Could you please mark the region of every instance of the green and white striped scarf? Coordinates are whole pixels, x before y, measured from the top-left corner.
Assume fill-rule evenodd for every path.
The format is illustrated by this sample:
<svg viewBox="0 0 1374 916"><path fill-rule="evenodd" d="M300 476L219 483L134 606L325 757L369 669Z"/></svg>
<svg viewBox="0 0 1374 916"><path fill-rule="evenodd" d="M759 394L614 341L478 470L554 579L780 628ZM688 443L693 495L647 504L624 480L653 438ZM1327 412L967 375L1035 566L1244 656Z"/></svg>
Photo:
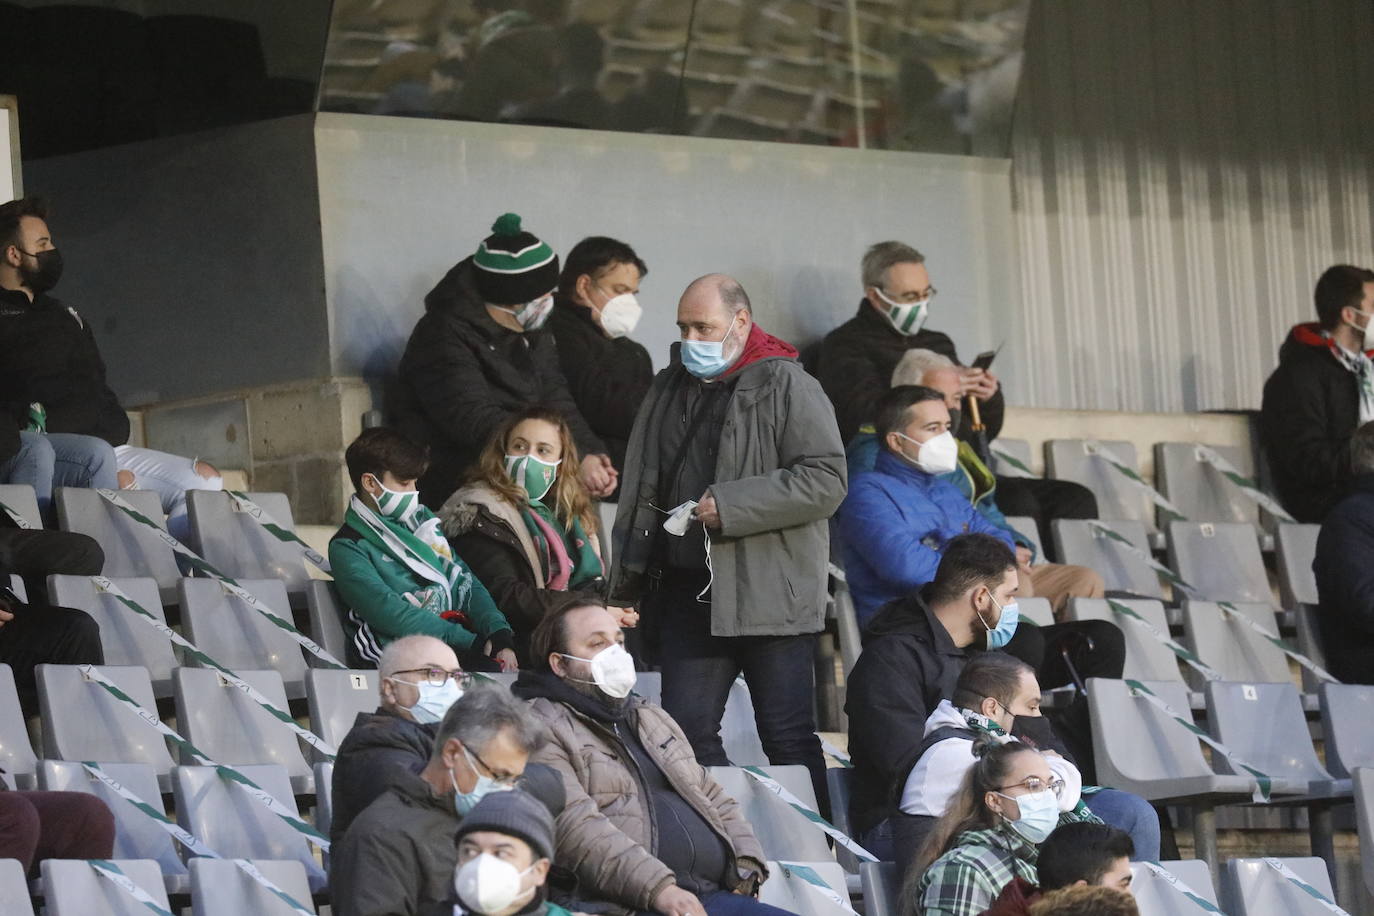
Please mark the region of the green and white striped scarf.
<svg viewBox="0 0 1374 916"><path fill-rule="evenodd" d="M437 614L447 610L462 610L468 603L472 586L472 573L460 562L455 562L451 549L440 532L438 519L427 507L419 506L407 517L414 529L401 525L380 516L354 494L345 515L345 523L371 543L385 551L422 579L433 582L435 586L407 596L416 605Z"/></svg>

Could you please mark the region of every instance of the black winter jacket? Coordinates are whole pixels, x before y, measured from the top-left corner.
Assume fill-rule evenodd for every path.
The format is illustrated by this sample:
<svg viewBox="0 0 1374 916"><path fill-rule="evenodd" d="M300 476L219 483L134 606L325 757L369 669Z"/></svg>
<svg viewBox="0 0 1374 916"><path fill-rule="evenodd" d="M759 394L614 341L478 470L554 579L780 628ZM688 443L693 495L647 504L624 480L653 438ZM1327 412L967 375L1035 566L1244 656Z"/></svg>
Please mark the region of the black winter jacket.
<svg viewBox="0 0 1374 916"><path fill-rule="evenodd" d="M594 433L603 441L617 471L623 474L626 449L637 412L649 390L654 375L651 357L646 348L628 337L609 339L594 321L589 309L559 299L549 320L549 326L556 338L561 367L574 402Z"/></svg>
<svg viewBox="0 0 1374 916"><path fill-rule="evenodd" d="M1349 445L1359 417L1358 379L1333 356L1316 323L1295 325L1279 350L1279 364L1264 386L1260 423L1260 436L1280 503L1301 523L1320 523L1346 492L1350 480Z"/></svg>
<svg viewBox="0 0 1374 916"><path fill-rule="evenodd" d="M41 402L47 412L47 431L51 433L73 433L97 436L116 446L127 443L130 430L128 418L106 381L106 370L90 327L75 311L49 295L39 293L31 303L22 291L0 289L0 410L22 423L29 403Z"/></svg>
<svg viewBox="0 0 1374 916"><path fill-rule="evenodd" d="M901 335L877 308L863 299L855 316L828 334L821 345L817 375L834 406L843 442L851 441L862 425L873 421L877 402L890 387L891 375L903 355L910 349L927 349L943 355L960 365L953 341L946 334L924 328L914 335ZM979 407L989 442L995 439L1002 429L1005 405L1000 386L995 395ZM957 435L965 440L971 436L971 419L966 411Z"/></svg>
<svg viewBox="0 0 1374 916"><path fill-rule="evenodd" d="M465 469L475 461L498 425L517 410L538 404L561 410L583 455L605 453L605 449L576 408L561 370L553 335L546 329L521 334L505 328L491 318L473 283L471 257L457 264L425 298L426 311L413 330L399 365L399 379L392 410L394 423L405 434L430 448L431 465L419 484L423 503L435 509L458 487Z"/></svg>
<svg viewBox="0 0 1374 916"><path fill-rule="evenodd" d="M1374 474L1362 474L1353 480L1353 492L1330 512L1321 528L1313 565L1319 597L1318 625L1325 654L1327 670L1344 683L1374 684Z"/></svg>
<svg viewBox="0 0 1374 916"><path fill-rule="evenodd" d="M432 752L436 726L420 724L379 707L375 713L359 713L353 726L340 744L333 773L333 816L330 827L331 841L337 843L357 815L387 790L399 782L402 774L417 775L424 767Z"/></svg>

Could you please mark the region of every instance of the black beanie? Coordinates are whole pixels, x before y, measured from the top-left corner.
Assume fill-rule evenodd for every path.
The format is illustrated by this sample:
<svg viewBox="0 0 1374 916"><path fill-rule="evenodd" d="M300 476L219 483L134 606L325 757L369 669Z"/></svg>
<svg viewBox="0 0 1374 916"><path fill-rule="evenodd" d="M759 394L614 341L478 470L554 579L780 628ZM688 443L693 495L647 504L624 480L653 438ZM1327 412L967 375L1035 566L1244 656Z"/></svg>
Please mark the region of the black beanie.
<svg viewBox="0 0 1374 916"><path fill-rule="evenodd" d="M498 791L487 794L463 818L455 839L455 844L468 834L481 831L495 832L521 839L530 845L536 859L545 858L552 860L554 851L554 829L553 818L545 804L520 788L507 791Z"/></svg>
<svg viewBox="0 0 1374 916"><path fill-rule="evenodd" d="M532 234L521 229L521 217L511 212L498 218L492 227L493 234L485 239L473 257L475 285L485 302L495 305L520 305L533 301L550 292L558 285L559 259L550 247Z"/></svg>

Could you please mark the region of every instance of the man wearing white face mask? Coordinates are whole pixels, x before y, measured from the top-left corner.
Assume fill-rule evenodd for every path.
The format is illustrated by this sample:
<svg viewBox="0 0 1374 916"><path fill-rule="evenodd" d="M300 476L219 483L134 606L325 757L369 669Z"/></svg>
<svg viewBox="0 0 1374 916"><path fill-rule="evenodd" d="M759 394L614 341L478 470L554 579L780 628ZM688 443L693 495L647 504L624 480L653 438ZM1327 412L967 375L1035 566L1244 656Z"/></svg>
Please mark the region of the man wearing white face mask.
<svg viewBox="0 0 1374 916"><path fill-rule="evenodd" d="M583 898L608 902L616 914L651 911L668 916L779 916L781 911L758 902L754 897L766 874L763 851L736 804L698 763L683 731L663 709L631 694L636 674L617 621L601 603L575 595L547 615L532 638L537 670L523 669L514 693L531 701L532 712L548 726L551 741L532 757L562 773L568 800L557 820L557 862L576 873Z"/></svg>
<svg viewBox="0 0 1374 916"><path fill-rule="evenodd" d="M455 903L451 911L452 916L514 916L572 916L568 910L547 899L546 885L554 852L554 823L547 808L524 791L488 795L466 817L455 839L458 852L458 866L454 873Z"/></svg>
<svg viewBox="0 0 1374 916"><path fill-rule="evenodd" d="M646 349L631 338L643 312L636 296L648 268L629 245L607 237L589 237L579 242L569 252L565 260L549 325L557 340L561 366L575 403L595 434L604 442L614 468L623 474L626 448L635 417L653 379L652 359Z"/></svg>

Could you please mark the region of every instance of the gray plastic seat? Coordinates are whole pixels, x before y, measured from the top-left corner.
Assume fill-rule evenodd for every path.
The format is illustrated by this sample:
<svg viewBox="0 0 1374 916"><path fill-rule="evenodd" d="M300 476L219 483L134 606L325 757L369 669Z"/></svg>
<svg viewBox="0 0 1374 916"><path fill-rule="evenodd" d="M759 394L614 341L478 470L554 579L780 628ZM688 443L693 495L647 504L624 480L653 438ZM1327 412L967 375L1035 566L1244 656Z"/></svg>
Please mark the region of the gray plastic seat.
<svg viewBox="0 0 1374 916"><path fill-rule="evenodd" d="M152 767L164 792L168 790L170 772L173 762L164 737L151 725L94 681L88 681L78 666L44 665L35 666L43 728L44 757L64 760L146 764ZM99 666L97 670L147 712L156 717L156 704L148 671L138 666Z"/></svg>
<svg viewBox="0 0 1374 916"><path fill-rule="evenodd" d="M1024 516L1007 516L1006 521L1017 533L1027 539L1034 546L1035 554L1033 565L1037 566L1047 562L1043 546L1040 541L1038 527L1033 518Z"/></svg>
<svg viewBox="0 0 1374 916"><path fill-rule="evenodd" d="M306 675L307 695L311 729L327 742L337 747L353 726L359 713L372 713L379 707L379 673L375 670L320 669L309 669Z"/></svg>
<svg viewBox="0 0 1374 916"><path fill-rule="evenodd" d="M332 777L335 763L327 761L322 761L314 765L315 780L317 789L313 822L317 830L325 836L329 836L332 819Z"/></svg>
<svg viewBox="0 0 1374 916"><path fill-rule="evenodd" d="M1318 594L1313 567L1317 541L1321 526L1316 524L1303 524L1281 523L1277 526L1276 541L1276 561L1281 603L1284 608L1292 608L1299 604L1318 604Z"/></svg>
<svg viewBox="0 0 1374 916"><path fill-rule="evenodd" d="M21 577L17 575L10 575L8 583L11 589L20 600L27 603L28 598L26 585Z"/></svg>
<svg viewBox="0 0 1374 916"><path fill-rule="evenodd" d="M1374 769L1360 768L1353 772L1353 784L1357 833L1359 840L1361 870L1365 887L1370 893L1374 894Z"/></svg>
<svg viewBox="0 0 1374 916"><path fill-rule="evenodd" d="M302 648L289 634L236 596L227 592L218 580L185 578L179 581L178 589L186 635L202 652L233 671L271 669L280 673L288 698L297 699L305 697L305 674L307 669ZM279 617L290 622L290 612L284 585L276 579L237 580L239 585L256 597Z"/></svg>
<svg viewBox="0 0 1374 916"><path fill-rule="evenodd" d="M212 669L179 668L174 675L174 693L180 733L215 762L236 767L243 765L280 765L289 773L295 794L314 793L312 770L301 749L301 743L290 729ZM256 689L274 706L286 711L287 701L278 672L269 670L238 670L235 674ZM182 759L182 764L192 764L196 761Z"/></svg>
<svg viewBox="0 0 1374 916"><path fill-rule="evenodd" d="M152 819L86 771L81 762L46 760L39 765L39 787L46 791L84 792L99 797L114 815L116 832L113 853L115 858L148 859L158 862L168 893L185 893L187 868L178 854L178 846L169 834ZM159 812L166 814L156 772L146 764L110 764L97 764L101 770Z"/></svg>
<svg viewBox="0 0 1374 916"><path fill-rule="evenodd" d="M41 529L43 525L35 494L33 487L27 484L0 484L0 504L26 521L33 529Z"/></svg>
<svg viewBox="0 0 1374 916"><path fill-rule="evenodd" d="M1227 861L1223 875L1224 894L1227 904L1224 909L1233 916L1326 916L1331 912L1301 888L1291 882L1260 859L1235 858ZM1283 858L1279 860L1329 901L1335 902L1328 869L1321 859L1313 858Z"/></svg>
<svg viewBox="0 0 1374 916"><path fill-rule="evenodd" d="M1154 516L1154 505L1143 492L1098 454L1090 453L1087 439L1057 439L1046 441L1044 446L1047 477L1076 482L1092 491L1097 500L1098 517L1106 521L1131 520L1141 522L1154 544L1157 540ZM1099 444L1109 450L1123 462L1138 472L1140 466L1135 444L1119 440L1098 440Z"/></svg>
<svg viewBox="0 0 1374 916"><path fill-rule="evenodd" d="M1374 685L1354 685L1325 683L1320 687L1319 696L1326 765L1335 778L1350 778L1358 768L1374 768L1374 730L1367 726L1374 721Z"/></svg>
<svg viewBox="0 0 1374 916"><path fill-rule="evenodd" d="M1017 602L1020 618L1040 626L1049 626L1055 623L1053 608L1048 599L1041 597L1019 597Z"/></svg>
<svg viewBox="0 0 1374 916"><path fill-rule="evenodd" d="M196 916L239 916L250 913L256 916L296 916L298 911L240 869L234 862L222 859L194 858L190 864L190 888ZM251 863L265 878L304 907L313 912L310 887L304 866L299 861L267 860L257 859Z"/></svg>
<svg viewBox="0 0 1374 916"><path fill-rule="evenodd" d="M130 578L149 577L157 582L164 605L174 604L176 584L180 577L173 550L146 526L129 517L119 508L109 503L94 489L57 487L54 492L60 530L79 532L92 537L100 544L105 557L103 574L112 578ZM119 495L140 513L165 531L165 519L157 492L142 490L120 490Z"/></svg>
<svg viewBox="0 0 1374 916"><path fill-rule="evenodd" d="M311 890L316 893L326 885L325 874L313 857L310 844L303 836L240 786L221 777L213 767L179 766L174 769L173 783L178 823L224 857L299 861L304 865ZM294 813L298 812L288 775L280 765L235 767L245 776Z"/></svg>
<svg viewBox="0 0 1374 916"><path fill-rule="evenodd" d="M852 794L853 768L840 766L826 768L826 782L830 801L831 821L840 831L853 838L855 834L849 812L849 807ZM834 852L836 859L848 873L858 873L861 862L853 853L841 846L835 845Z"/></svg>
<svg viewBox="0 0 1374 916"><path fill-rule="evenodd" d="M1169 567L1196 590L1192 597L1215 601L1272 603L1273 599L1254 527L1246 524L1230 523L1200 523L1175 521L1169 524L1166 532Z"/></svg>
<svg viewBox="0 0 1374 916"><path fill-rule="evenodd" d="M902 871L896 862L864 862L859 865L862 892L865 909L865 916L898 916L903 910L901 899Z"/></svg>
<svg viewBox="0 0 1374 916"><path fill-rule="evenodd" d="M1292 683L1286 655L1256 631L1223 611L1216 603L1186 599L1182 606L1185 645L1227 681L1271 683ZM1236 603L1237 610L1274 633L1278 632L1274 610L1269 603ZM1195 689L1201 690L1205 679L1190 667L1184 672Z"/></svg>
<svg viewBox="0 0 1374 916"><path fill-rule="evenodd" d="M832 598L843 670L846 678L852 670L862 650L862 641L861 632L851 594L846 583L836 582Z"/></svg>
<svg viewBox="0 0 1374 916"><path fill-rule="evenodd" d="M1241 759L1272 777L1274 794L1349 794L1348 780L1343 786L1332 786L1333 777L1322 765L1315 752L1296 688L1292 683L1241 683L1214 681L1206 685L1209 733L1229 748ZM1213 755L1214 766L1220 772L1236 772L1224 756Z"/></svg>
<svg viewBox="0 0 1374 916"><path fill-rule="evenodd" d="M1132 554L1121 545L1096 529L1086 520L1057 519L1050 522L1058 556L1063 563L1087 566L1102 575L1108 590L1127 592L1147 598L1163 599L1164 595L1158 575L1142 557ZM1140 521L1122 520L1103 522L1137 548L1149 554L1149 543L1145 527Z"/></svg>
<svg viewBox="0 0 1374 916"><path fill-rule="evenodd" d="M280 579L298 605L303 601L307 583L311 580L298 545L282 542L269 532L250 514L237 510L227 493L214 490L189 490L187 494L188 518L193 549L224 574L236 580L251 579ZM294 531L294 523L288 498L284 493L247 493L246 495L284 528Z"/></svg>
<svg viewBox="0 0 1374 916"><path fill-rule="evenodd" d="M1125 659L1122 677L1144 681L1182 681L1178 657L1166 646L1157 640L1140 624L1112 610L1107 599L1071 598L1068 604L1068 618L1075 621L1102 620L1112 623L1122 631L1125 641ZM1119 603L1127 607L1153 625L1160 632L1168 636L1169 628L1163 604L1154 600L1120 600Z"/></svg>
<svg viewBox="0 0 1374 916"><path fill-rule="evenodd" d="M1015 459L1028 468L1033 468L1031 448L1027 440L999 436L990 446L993 456L992 469L997 476L1012 477L1022 477L1027 475L1009 462L1000 458L997 453L1001 452Z"/></svg>
<svg viewBox="0 0 1374 916"><path fill-rule="evenodd" d="M0 912L10 916L34 916L27 879L20 862L15 859L0 859Z"/></svg>
<svg viewBox="0 0 1374 916"><path fill-rule="evenodd" d="M12 669L8 664L0 664L0 770L4 771L3 781L12 789L31 789L35 787L37 761L26 725L26 720L19 702Z"/></svg>
<svg viewBox="0 0 1374 916"><path fill-rule="evenodd" d="M56 605L80 609L91 615L100 626L100 637L106 664L125 666L141 666L148 669L156 698L170 697L172 670L179 665L177 656L169 639L140 618L111 594L98 591L88 576L53 575L48 577L49 594ZM156 581L150 578L112 579L113 583L134 601L165 624L166 620Z"/></svg>
<svg viewBox="0 0 1374 916"><path fill-rule="evenodd" d="M344 625L344 611L332 581L311 579L306 588L306 599L312 640L336 658L342 660L346 658L348 638ZM323 662L310 652L306 661L313 666L322 666Z"/></svg>
<svg viewBox="0 0 1374 916"><path fill-rule="evenodd" d="M765 767L769 762L762 745L757 728L751 694L743 678L737 678L731 686L721 723L721 736L727 758L736 766L756 765Z"/></svg>
<svg viewBox="0 0 1374 916"><path fill-rule="evenodd" d="M825 834L778 796L764 787L740 767L707 767L711 777L739 804L743 818L750 823L768 858L789 861L836 861ZM800 765L760 767L763 771L813 810L817 809L815 794L807 769Z"/></svg>
<svg viewBox="0 0 1374 916"><path fill-rule="evenodd" d="M1313 604L1299 604L1293 608L1293 622L1295 627L1297 650L1321 667L1325 667L1325 654L1317 621L1318 608ZM1307 669L1303 667L1301 674L1304 691L1310 694L1318 693L1323 681Z"/></svg>
<svg viewBox="0 0 1374 916"><path fill-rule="evenodd" d="M612 540L608 535L613 529L619 503L600 501L596 503L598 516L599 528L598 536L603 566L608 570L612 568L612 561L611 550Z"/></svg>
<svg viewBox="0 0 1374 916"><path fill-rule="evenodd" d="M1141 864L1134 863L1131 892L1141 913L1150 916L1197 916L1202 910L1172 883ZM1198 859L1163 861L1158 864L1199 896L1216 906L1218 900L1211 872L1206 862Z"/></svg>
<svg viewBox="0 0 1374 916"><path fill-rule="evenodd" d="M799 916L848 916L851 912L812 887L804 877L797 873L798 869L805 868L827 885L832 891L848 901L849 895L844 873L840 866L827 858L826 860L810 861L789 860L785 862L773 861L766 862L770 878L760 888L759 901Z"/></svg>
<svg viewBox="0 0 1374 916"><path fill-rule="evenodd" d="M1259 527L1260 519L1258 505L1214 467L1196 458L1197 443L1163 442L1154 444L1155 478L1157 487L1170 501L1184 510L1190 521L1238 523ZM1210 446L1217 454L1230 463L1244 476L1253 478L1253 461L1249 452L1237 446ZM1158 525L1163 530L1172 519L1159 511Z"/></svg>
<svg viewBox="0 0 1374 916"><path fill-rule="evenodd" d="M47 859L41 862L40 872L45 890L45 911L48 916L148 916L149 910L144 904L112 882L96 873L95 867L84 860ZM151 860L127 860L112 860L119 869L166 911L170 908L158 864Z"/></svg>

